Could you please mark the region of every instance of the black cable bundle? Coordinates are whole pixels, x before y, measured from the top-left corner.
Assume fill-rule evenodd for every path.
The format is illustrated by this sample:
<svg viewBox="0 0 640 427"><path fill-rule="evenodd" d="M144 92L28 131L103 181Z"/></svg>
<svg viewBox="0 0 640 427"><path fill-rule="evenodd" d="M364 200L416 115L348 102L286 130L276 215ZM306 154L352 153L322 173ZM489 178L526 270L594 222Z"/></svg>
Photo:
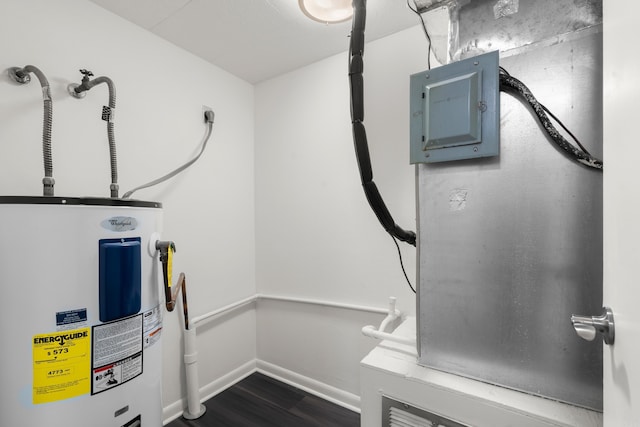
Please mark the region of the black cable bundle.
<svg viewBox="0 0 640 427"><path fill-rule="evenodd" d="M354 143L362 185L367 199L372 209L385 230L394 237L411 245L416 246L416 232L404 230L395 223L382 198L374 182L365 128L363 122L364 116L363 97L363 68L364 32L366 17L366 0L353 0L354 13L349 52L349 74L351 101L351 117Z"/></svg>
<svg viewBox="0 0 640 427"><path fill-rule="evenodd" d="M588 167L603 171L603 162L591 155L554 115L543 105L537 100L527 86L517 79L513 77L505 70L501 67L500 78L500 90L517 96L526 102L532 109L541 124L556 146L565 152L572 159ZM580 148L576 147L563 137L553 124L547 115L548 112L569 134L576 142Z"/></svg>

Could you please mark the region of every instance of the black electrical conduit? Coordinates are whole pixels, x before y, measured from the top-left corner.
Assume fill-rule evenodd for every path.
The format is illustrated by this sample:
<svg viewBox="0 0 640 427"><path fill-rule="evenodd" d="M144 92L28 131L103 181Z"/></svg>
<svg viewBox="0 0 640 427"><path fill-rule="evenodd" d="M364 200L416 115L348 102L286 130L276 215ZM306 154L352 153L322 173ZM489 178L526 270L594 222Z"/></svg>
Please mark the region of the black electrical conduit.
<svg viewBox="0 0 640 427"><path fill-rule="evenodd" d="M594 157L576 140L576 142L583 148L581 149L575 146L565 139L555 127L547 115L546 111L548 111L543 105L539 103L527 86L501 68L500 77L500 90L519 97L531 107L538 120L555 145L564 152L569 157L583 165L601 171L603 170L603 161ZM549 113L554 118L553 114ZM562 123L558 121L563 127Z"/></svg>
<svg viewBox="0 0 640 427"><path fill-rule="evenodd" d="M369 204L386 231L395 238L414 246L416 245L416 232L404 230L395 223L382 198L373 179L373 175L365 128L363 122L364 118L363 97L363 69L364 35L366 16L366 0L353 0L354 11L349 51L349 75L351 102L351 114L353 138L362 185Z"/></svg>
<svg viewBox="0 0 640 427"><path fill-rule="evenodd" d="M44 105L43 122L43 134L42 141L43 149L44 171L45 175L42 180L43 186L43 196L54 196L54 186L52 154L51 142L52 120L52 101L50 91L49 83L43 72L33 65L28 65L22 68L15 67L9 68L9 74L12 79L18 83L23 84L30 82L31 79L29 73L33 73L38 79L41 85Z"/></svg>

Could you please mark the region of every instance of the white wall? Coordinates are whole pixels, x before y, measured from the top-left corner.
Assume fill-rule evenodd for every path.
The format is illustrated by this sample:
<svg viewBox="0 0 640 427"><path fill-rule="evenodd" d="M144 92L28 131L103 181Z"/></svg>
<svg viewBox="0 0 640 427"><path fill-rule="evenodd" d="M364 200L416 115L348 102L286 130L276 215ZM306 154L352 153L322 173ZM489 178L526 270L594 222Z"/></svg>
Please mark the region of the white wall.
<svg viewBox="0 0 640 427"><path fill-rule="evenodd" d="M207 153L191 169L166 184L136 193L135 197L164 203L164 237L177 242L174 270L187 272L191 314L196 316L258 292L384 307L390 294L399 297L399 308L408 314L415 314L415 297L404 281L395 246L368 206L360 184L351 135L346 53L260 84L256 88L84 0L6 0L0 3L0 37L5 41L0 66L0 137L4 152L0 174L0 195L41 195L41 133L42 98L36 81L24 86L13 83L5 74L8 67L34 64L49 77L54 103L53 154L57 196L107 196L110 179L105 125L99 118L100 107L107 101L107 87L94 87L82 101L67 95L67 84L80 81L80 67L112 78L117 88L116 137L118 146L121 193L170 171L196 154L205 128L201 116L202 104L214 108L217 120ZM262 300L257 315L251 306L199 330L200 386L216 384L229 378L229 373L252 362L258 356L264 366L289 372L350 395L356 407L359 393L358 363L377 342L361 337L360 327L380 322L381 315ZM408 75L426 69L426 43L421 29L417 27L368 44L365 59L365 116L375 180L396 222L406 229L415 229L414 168L408 164ZM180 399L185 395L179 313L165 315L163 391L166 417L180 410ZM401 243L407 274L415 281L415 249Z"/></svg>
<svg viewBox="0 0 640 427"><path fill-rule="evenodd" d="M408 314L415 314L415 297L404 280L395 245L369 208L360 183L351 134L347 57L345 53L256 85L256 272L258 290L262 293L282 294L383 307L391 295L398 297L398 307ZM409 75L426 69L426 41L420 27L416 27L368 44L365 50L365 120L375 181L396 222L403 228L415 230L414 168L409 163ZM261 304L258 310L258 356L260 360L282 366L327 385L359 395L358 361L377 343L360 337L360 328L369 323L377 324L383 316L289 304ZM415 286L415 248L400 243L407 272Z"/></svg>
<svg viewBox="0 0 640 427"><path fill-rule="evenodd" d="M640 88L637 76L640 68L640 58L628 52L628 43L636 38L637 19L640 7L637 2L628 0L619 2L603 2L604 29L603 33L604 45L603 67L604 85L604 156L607 168L604 174L604 270L603 304L613 310L615 325L615 342L613 346L604 346L604 427L613 427L627 425L637 425L640 418L640 343L638 339L639 327L637 302L639 297L637 267L640 254L640 229L637 216L640 205L637 198L640 173L636 160L640 154L640 148L634 135L638 119L637 98Z"/></svg>
<svg viewBox="0 0 640 427"><path fill-rule="evenodd" d="M12 66L36 65L48 76L54 101L53 154L56 196L107 196L110 180L106 125L100 118L100 107L108 102L106 85L97 86L81 101L66 93L67 84L80 81L80 67L112 78L117 90L115 132L118 151L121 193L160 176L185 162L196 154L205 129L202 118L202 104L215 109L216 123L206 152L192 168L168 183L134 194L135 198L158 201L164 204L164 237L177 243L174 271L187 273L191 315L198 315L255 293L253 130L254 99L251 85L217 68L84 0L3 0L0 4L0 39L3 47L0 62L0 135L3 153L0 157L0 195L40 195L43 172L41 149L42 115L42 97L37 79L24 86L13 83L5 71ZM225 318L199 332L200 359L206 361L200 371L200 384L207 384L255 358L255 314L252 308L232 317ZM163 392L165 406L175 403L184 395L180 313L165 314Z"/></svg>

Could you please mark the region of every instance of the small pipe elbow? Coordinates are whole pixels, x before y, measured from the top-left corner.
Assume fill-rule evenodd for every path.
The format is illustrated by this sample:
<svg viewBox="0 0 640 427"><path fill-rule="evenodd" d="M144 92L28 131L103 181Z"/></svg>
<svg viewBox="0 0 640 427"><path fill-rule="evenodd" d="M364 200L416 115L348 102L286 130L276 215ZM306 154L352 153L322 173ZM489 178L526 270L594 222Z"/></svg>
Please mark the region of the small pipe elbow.
<svg viewBox="0 0 640 427"><path fill-rule="evenodd" d="M95 86L103 83L107 85L109 93L109 108L115 108L115 86L112 80L108 77L104 76L100 76L92 80L87 79L86 84L88 90ZM84 78L83 82L80 86L86 83Z"/></svg>
<svg viewBox="0 0 640 427"><path fill-rule="evenodd" d="M108 86L109 94L109 108L115 108L115 86L112 80L105 76L101 76L91 80L89 76L85 75L82 79L80 84L73 84L69 85L69 91L72 95L76 97L80 97L84 96L84 92L88 91L94 87L100 84L104 83Z"/></svg>

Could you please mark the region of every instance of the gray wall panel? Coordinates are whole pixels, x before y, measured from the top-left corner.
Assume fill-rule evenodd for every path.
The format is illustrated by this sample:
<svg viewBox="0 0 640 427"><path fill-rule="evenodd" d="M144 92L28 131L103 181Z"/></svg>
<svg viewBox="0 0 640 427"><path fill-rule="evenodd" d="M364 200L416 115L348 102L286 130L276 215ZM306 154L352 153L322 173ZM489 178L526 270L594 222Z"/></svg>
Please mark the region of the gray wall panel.
<svg viewBox="0 0 640 427"><path fill-rule="evenodd" d="M501 157L417 166L417 179L419 230L419 319L420 363L441 370L598 410L602 410L602 343L584 341L575 334L570 321L571 314L600 314L602 304L602 173L582 166L566 157L550 143L527 106L504 92L501 97ZM567 124L594 156L602 158L602 119L601 33L597 27L555 44L533 45L501 60L501 65L527 85L538 99Z"/></svg>

